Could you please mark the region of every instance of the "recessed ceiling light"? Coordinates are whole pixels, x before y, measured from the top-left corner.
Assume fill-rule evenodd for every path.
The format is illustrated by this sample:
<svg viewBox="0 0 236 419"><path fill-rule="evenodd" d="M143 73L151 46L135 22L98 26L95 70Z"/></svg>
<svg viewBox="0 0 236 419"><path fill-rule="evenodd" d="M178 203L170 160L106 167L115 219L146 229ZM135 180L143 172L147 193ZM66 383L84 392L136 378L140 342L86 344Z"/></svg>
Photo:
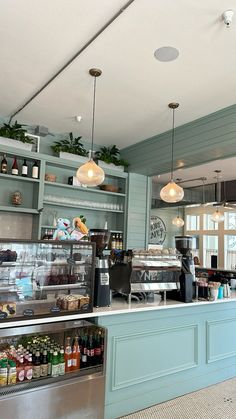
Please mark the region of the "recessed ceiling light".
<svg viewBox="0 0 236 419"><path fill-rule="evenodd" d="M155 58L160 61L163 62L167 62L172 61L178 58L179 54L179 52L176 48L168 46L166 46L164 47L158 48L154 53Z"/></svg>
<svg viewBox="0 0 236 419"><path fill-rule="evenodd" d="M81 122L82 118L82 116L81 115L77 115L76 117L75 115L75 119L77 122Z"/></svg>

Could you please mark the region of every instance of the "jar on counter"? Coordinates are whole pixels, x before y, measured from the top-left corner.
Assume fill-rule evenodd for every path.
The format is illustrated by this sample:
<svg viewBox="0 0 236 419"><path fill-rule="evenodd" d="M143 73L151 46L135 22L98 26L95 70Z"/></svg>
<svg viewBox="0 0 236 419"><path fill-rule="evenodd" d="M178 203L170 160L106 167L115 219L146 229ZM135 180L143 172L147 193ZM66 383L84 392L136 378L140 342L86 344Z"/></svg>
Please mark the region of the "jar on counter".
<svg viewBox="0 0 236 419"><path fill-rule="evenodd" d="M15 191L12 195L12 200L11 198L12 205L18 206L22 204L23 200L22 195L20 191Z"/></svg>

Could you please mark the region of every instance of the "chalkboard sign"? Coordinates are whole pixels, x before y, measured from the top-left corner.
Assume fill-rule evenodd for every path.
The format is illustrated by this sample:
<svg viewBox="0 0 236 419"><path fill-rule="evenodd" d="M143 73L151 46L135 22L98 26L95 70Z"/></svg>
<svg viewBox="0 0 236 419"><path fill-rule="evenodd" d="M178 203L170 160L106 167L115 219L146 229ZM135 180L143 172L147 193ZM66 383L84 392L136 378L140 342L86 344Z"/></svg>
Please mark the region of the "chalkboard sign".
<svg viewBox="0 0 236 419"><path fill-rule="evenodd" d="M5 312L1 312L0 315L0 319L3 319L7 317L7 313Z"/></svg>
<svg viewBox="0 0 236 419"><path fill-rule="evenodd" d="M60 308L56 306L55 306L50 309L51 313L59 313L60 312Z"/></svg>
<svg viewBox="0 0 236 419"><path fill-rule="evenodd" d="M26 309L23 311L23 315L29 317L34 315L34 311L31 309Z"/></svg>

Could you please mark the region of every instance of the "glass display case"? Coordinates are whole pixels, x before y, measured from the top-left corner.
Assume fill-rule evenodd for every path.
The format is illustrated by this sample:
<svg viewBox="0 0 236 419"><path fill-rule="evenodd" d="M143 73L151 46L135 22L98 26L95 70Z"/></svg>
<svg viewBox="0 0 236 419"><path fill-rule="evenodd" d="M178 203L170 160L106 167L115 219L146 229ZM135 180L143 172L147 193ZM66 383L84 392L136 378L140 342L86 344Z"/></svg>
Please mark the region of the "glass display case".
<svg viewBox="0 0 236 419"><path fill-rule="evenodd" d="M1 417L16 417L14 413L17 412L17 418L22 419L26 417L54 418L59 417L68 418L77 416L98 419L103 418L104 402L105 374L104 370L106 341L106 329L85 320L73 320L40 325L4 328L0 329L0 391ZM27 405L27 415L25 410Z"/></svg>
<svg viewBox="0 0 236 419"><path fill-rule="evenodd" d="M67 241L36 241L0 240L0 320L6 320L36 316L47 316L59 314L84 313L93 311L94 264L95 256L95 244L84 241L79 242Z"/></svg>

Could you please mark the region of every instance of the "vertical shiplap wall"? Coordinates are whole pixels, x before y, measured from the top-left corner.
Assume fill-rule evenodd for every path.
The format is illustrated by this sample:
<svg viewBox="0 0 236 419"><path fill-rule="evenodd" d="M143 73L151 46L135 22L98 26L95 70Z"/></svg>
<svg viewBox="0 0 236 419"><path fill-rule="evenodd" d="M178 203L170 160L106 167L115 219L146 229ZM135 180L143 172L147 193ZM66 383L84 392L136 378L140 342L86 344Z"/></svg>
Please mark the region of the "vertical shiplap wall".
<svg viewBox="0 0 236 419"><path fill-rule="evenodd" d="M127 232L127 249L140 248L146 248L148 239L149 225L150 206L151 198L151 185L150 178L145 176L132 173L129 173L128 201Z"/></svg>

